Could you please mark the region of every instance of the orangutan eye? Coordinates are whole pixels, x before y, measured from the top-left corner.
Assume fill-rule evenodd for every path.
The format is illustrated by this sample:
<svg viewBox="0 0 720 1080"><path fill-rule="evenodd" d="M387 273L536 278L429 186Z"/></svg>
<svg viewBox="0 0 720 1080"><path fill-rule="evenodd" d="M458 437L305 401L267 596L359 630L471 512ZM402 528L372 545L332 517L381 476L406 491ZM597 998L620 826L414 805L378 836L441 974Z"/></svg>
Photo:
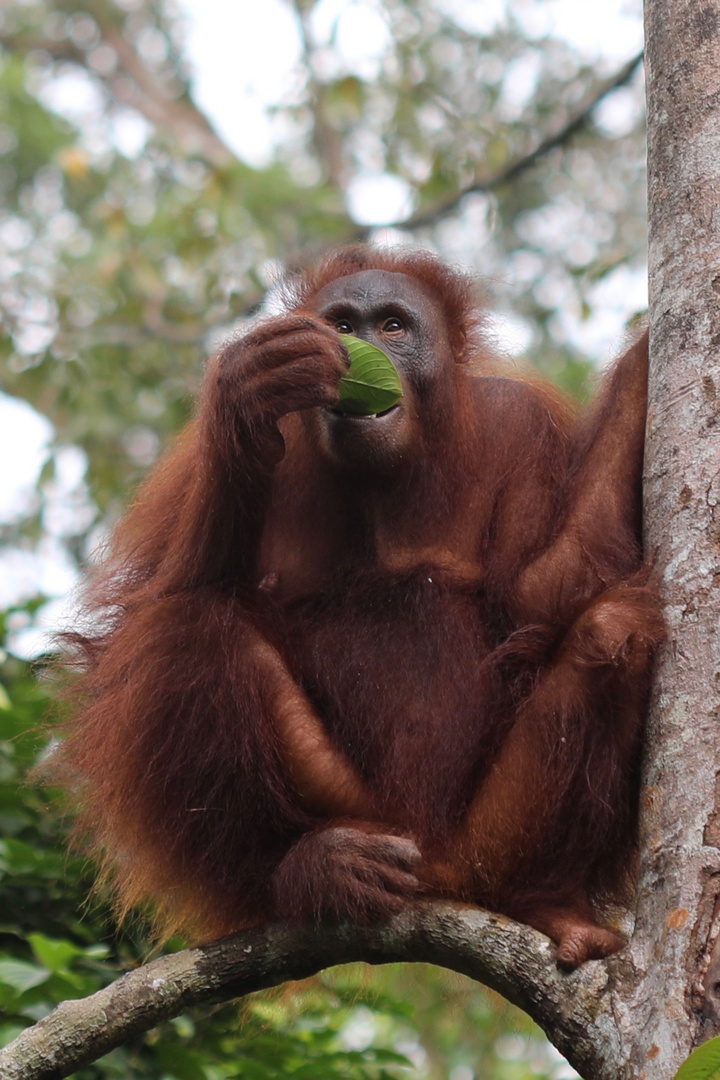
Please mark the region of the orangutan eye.
<svg viewBox="0 0 720 1080"><path fill-rule="evenodd" d="M353 330L352 326L348 320L343 319L336 321L336 329L338 333L342 334L346 334L353 335Z"/></svg>
<svg viewBox="0 0 720 1080"><path fill-rule="evenodd" d="M383 325L382 329L384 333L394 334L403 332L405 329L404 323L398 318L392 317L387 319Z"/></svg>

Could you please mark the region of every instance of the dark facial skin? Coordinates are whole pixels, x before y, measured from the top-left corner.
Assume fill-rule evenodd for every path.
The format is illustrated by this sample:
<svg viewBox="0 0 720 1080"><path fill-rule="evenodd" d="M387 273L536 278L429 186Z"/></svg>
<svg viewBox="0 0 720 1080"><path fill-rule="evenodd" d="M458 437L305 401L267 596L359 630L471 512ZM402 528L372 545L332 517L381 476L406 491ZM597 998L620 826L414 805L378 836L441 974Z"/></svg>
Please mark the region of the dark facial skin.
<svg viewBox="0 0 720 1080"><path fill-rule="evenodd" d="M405 397L389 411L373 417L355 417L322 410L319 420L322 444L334 459L346 465L389 471L399 467L412 456L422 437L420 419L429 411L447 414L447 402L454 389L453 357L445 327L445 313L431 292L414 279L404 274L378 270L367 270L334 281L319 292L307 308L342 334L351 334L380 348L392 359L400 375Z"/></svg>

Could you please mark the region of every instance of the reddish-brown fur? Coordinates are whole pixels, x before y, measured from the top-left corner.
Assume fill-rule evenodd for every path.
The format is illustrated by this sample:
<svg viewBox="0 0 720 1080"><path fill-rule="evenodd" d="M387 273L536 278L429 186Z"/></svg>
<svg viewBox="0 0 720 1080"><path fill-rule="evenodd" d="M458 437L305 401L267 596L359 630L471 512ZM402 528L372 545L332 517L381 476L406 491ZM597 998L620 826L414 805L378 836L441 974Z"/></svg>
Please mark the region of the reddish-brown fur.
<svg viewBox="0 0 720 1080"><path fill-rule="evenodd" d="M110 559L88 587L88 631L73 636L83 670L79 714L62 756L83 797L81 824L116 888L121 909L151 900L163 931L179 928L196 937L218 935L273 916L380 918L422 892L479 903L526 920L554 937L567 966L613 950L620 939L596 923L590 901L621 891L632 843L639 731L653 648L662 636L662 621L640 557L640 498L647 368L644 338L619 359L594 407L581 416L558 392L540 381L503 377L485 348L468 281L428 255L389 254L358 247L340 251L303 275L288 292L288 315L268 320L209 364L195 419L153 474L115 535ZM406 396L394 419L362 429L328 417L347 358L328 312L348 300L374 312L395 281L420 323L412 333L384 317L368 335L399 355Z"/></svg>

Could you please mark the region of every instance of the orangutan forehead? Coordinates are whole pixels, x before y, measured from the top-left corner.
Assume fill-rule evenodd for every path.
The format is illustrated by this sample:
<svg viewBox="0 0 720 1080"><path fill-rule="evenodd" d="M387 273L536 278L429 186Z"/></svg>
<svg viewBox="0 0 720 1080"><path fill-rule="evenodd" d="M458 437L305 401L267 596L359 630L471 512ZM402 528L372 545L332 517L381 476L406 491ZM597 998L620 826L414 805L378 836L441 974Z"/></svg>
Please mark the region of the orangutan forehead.
<svg viewBox="0 0 720 1080"><path fill-rule="evenodd" d="M380 304L402 301L412 306L419 303L436 302L432 293L415 278L403 273L377 269L368 269L336 279L319 290L312 299L312 306L322 307L340 301L347 301L357 305Z"/></svg>

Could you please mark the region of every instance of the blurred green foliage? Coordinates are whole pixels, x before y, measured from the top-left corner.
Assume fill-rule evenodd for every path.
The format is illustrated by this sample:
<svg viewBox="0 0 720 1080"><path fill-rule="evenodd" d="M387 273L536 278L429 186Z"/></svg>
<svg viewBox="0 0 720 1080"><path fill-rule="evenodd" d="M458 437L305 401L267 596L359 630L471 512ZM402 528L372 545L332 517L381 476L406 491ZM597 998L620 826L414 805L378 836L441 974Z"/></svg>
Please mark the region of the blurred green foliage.
<svg viewBox="0 0 720 1080"><path fill-rule="evenodd" d="M624 108L599 110L567 142L491 195L468 195L449 216L432 212L473 182L490 178L564 126L610 71L594 69L537 20L543 5L507 0L505 17L487 32L474 31L444 0L384 0L376 6L387 32L372 76L337 52L337 20L323 38L316 0L288 0L304 46L289 91L275 108L285 133L265 168L239 161L193 102L180 14L170 0L20 0L0 7L0 390L29 403L52 422L52 443L33 498L0 525L0 580L14 558L82 560L126 502L130 491L188 416L204 358L223 337L244 327L283 268L296 266L329 244L363 235L425 245L484 274L489 307L514 318L529 360L577 395L584 396L605 283L632 282L644 264L643 112L640 76L609 99ZM78 1074L83 1079L221 1080L231 1077L402 1077L510 1080L573 1075L526 1018L469 980L426 967L371 970L358 965L234 1004L180 1016ZM9 648L0 669L0 1037L3 1043L65 998L92 993L152 951L140 922L119 931L102 899L92 895L92 870L65 849L63 809L55 791L41 791L27 772L49 748L43 726L49 700L47 686L24 662L23 631L48 622L52 598L20 585L0 631ZM371 170L404 183L412 210L432 215L422 229L373 233L351 218L353 183ZM85 94L83 107L61 107L61 88L69 78ZM129 119L140 137L130 149L119 133Z"/></svg>

